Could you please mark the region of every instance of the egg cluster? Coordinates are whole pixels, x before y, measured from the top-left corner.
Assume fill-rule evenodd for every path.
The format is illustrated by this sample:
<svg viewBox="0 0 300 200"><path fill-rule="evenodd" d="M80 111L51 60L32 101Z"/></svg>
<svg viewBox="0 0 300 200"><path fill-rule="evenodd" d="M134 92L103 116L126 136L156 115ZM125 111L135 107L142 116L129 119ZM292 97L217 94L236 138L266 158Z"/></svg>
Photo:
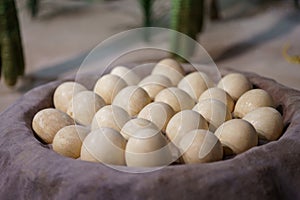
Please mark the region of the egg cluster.
<svg viewBox="0 0 300 200"><path fill-rule="evenodd" d="M74 82L65 82L58 86L54 93L53 100L55 108L49 108L39 111L34 117L32 124L33 130L44 142L52 145L54 151L66 157L107 164L140 167L164 166L174 163L202 163L222 160L225 155L239 154L258 145L258 138L272 141L279 138L283 130L283 120L281 115L276 109L272 97L265 91L261 89L254 89L249 80L243 75L239 73L232 73L225 76L216 85L207 74L198 71L185 74L184 70L180 63L172 59L164 59L156 64L150 75L142 79L134 71L122 66L115 67L110 73L103 76L96 82L93 91L89 91L81 84Z"/></svg>

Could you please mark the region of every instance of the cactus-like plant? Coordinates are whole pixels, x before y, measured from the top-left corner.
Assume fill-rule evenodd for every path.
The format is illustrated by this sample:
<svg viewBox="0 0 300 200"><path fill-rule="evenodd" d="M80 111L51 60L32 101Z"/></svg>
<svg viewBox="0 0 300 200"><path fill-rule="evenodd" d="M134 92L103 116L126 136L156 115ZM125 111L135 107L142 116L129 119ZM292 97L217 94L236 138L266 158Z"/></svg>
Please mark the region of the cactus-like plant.
<svg viewBox="0 0 300 200"><path fill-rule="evenodd" d="M141 6L144 18L143 19L143 23L144 27L148 27L152 26L152 19L151 21L152 13L152 8L154 1L155 0L139 0L140 6Z"/></svg>
<svg viewBox="0 0 300 200"><path fill-rule="evenodd" d="M193 39L196 40L198 33L202 31L204 18L204 0L172 0L171 17L171 27L172 29L187 35ZM172 51L177 52L183 56L179 57L187 57L191 56L194 50L194 46L182 37L178 38L174 35L172 43ZM178 58L175 54L173 55Z"/></svg>
<svg viewBox="0 0 300 200"><path fill-rule="evenodd" d="M20 34L19 25L17 14L16 7L14 0L1 0L0 3L0 48L1 56L0 54L1 60L1 74L4 79L6 84L12 86L16 84L18 76L24 75L24 60L22 47L22 43Z"/></svg>
<svg viewBox="0 0 300 200"><path fill-rule="evenodd" d="M146 27L151 27L152 25L152 7L155 0L139 0L140 5L143 13L143 26ZM148 30L145 30L144 34L144 38L147 42L149 39L149 34Z"/></svg>

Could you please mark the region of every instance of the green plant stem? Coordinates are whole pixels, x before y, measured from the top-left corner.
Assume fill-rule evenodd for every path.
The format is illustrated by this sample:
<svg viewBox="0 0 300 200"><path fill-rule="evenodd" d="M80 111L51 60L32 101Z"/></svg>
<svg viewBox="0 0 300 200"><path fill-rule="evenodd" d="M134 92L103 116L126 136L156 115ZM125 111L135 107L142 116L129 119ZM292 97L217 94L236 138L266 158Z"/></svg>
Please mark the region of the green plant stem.
<svg viewBox="0 0 300 200"><path fill-rule="evenodd" d="M8 35L2 35L2 47L1 56L4 62L3 63L3 74L5 82L7 85L12 86L16 84L18 75L18 69L15 67L16 65L14 58L14 53L12 41L9 37Z"/></svg>
<svg viewBox="0 0 300 200"><path fill-rule="evenodd" d="M172 0L171 17L171 28L188 36L195 40L197 39L197 34L202 31L204 18L204 0ZM172 51L178 52L182 57L186 58L192 55L194 51L195 46L190 42L182 37L179 38L175 36L172 39ZM173 55L175 58L179 56Z"/></svg>
<svg viewBox="0 0 300 200"><path fill-rule="evenodd" d="M22 43L20 34L18 18L17 17L16 6L14 0L2 0L0 3L0 30L1 62L1 72L6 84L12 86L16 84L18 76L24 74L24 59L23 54Z"/></svg>
<svg viewBox="0 0 300 200"><path fill-rule="evenodd" d="M152 8L154 1L155 0L139 0L140 5L143 13L143 27L151 27L152 25ZM149 41L150 37L148 28L147 30L146 28L144 31L144 37L145 41Z"/></svg>
<svg viewBox="0 0 300 200"><path fill-rule="evenodd" d="M152 15L152 8L154 1L155 0L139 0L141 8L142 8L143 14L143 26L146 27L151 27L152 25L152 19L151 21Z"/></svg>

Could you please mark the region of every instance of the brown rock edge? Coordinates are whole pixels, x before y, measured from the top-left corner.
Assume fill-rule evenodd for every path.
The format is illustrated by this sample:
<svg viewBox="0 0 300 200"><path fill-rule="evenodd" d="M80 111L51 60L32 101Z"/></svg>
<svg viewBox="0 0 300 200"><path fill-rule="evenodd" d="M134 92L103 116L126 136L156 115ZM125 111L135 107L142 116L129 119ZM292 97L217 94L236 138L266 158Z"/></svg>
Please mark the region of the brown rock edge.
<svg viewBox="0 0 300 200"><path fill-rule="evenodd" d="M256 147L231 159L207 164L181 165L169 166L157 171L139 174L119 172L104 165L66 158L61 156L50 150L48 145L43 144L35 138L31 126L31 122L35 113L42 109L53 106L52 101L52 96L55 89L62 81L56 81L36 88L30 91L0 115L0 199L125 199L237 199L300 199L300 92L286 87L272 80L250 73L245 73L253 84L258 87L267 90L273 97L283 114L285 124L287 128L283 136L277 141Z"/></svg>

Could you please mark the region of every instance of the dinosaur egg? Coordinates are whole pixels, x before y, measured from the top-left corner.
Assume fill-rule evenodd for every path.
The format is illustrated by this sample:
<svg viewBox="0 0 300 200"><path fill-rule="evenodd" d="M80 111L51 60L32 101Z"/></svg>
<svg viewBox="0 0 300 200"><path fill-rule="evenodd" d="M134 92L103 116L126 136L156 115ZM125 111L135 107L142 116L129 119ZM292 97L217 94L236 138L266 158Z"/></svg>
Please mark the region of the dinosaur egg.
<svg viewBox="0 0 300 200"><path fill-rule="evenodd" d="M242 118L248 113L260 107L274 107L274 104L272 96L269 95L265 90L259 89L252 89L245 93L240 97L236 103L233 115L238 118Z"/></svg>
<svg viewBox="0 0 300 200"><path fill-rule="evenodd" d="M207 99L199 102L195 106L193 109L193 110L198 112L199 113L208 121L209 125L209 129L212 133L213 132L224 122L231 119L231 114L228 109L226 105L222 102L218 100L214 99Z"/></svg>
<svg viewBox="0 0 300 200"><path fill-rule="evenodd" d="M94 92L103 98L106 104L111 104L116 95L124 88L128 86L127 85L125 81L121 78L115 75L109 74L107 74L100 78L96 83L94 87Z"/></svg>
<svg viewBox="0 0 300 200"><path fill-rule="evenodd" d="M52 143L54 137L57 132L62 128L66 126L72 125L74 124L74 120L69 116L65 113L59 110L51 108L47 108L38 112L34 117L32 123L32 127L35 132L44 142L48 143Z"/></svg>
<svg viewBox="0 0 300 200"><path fill-rule="evenodd" d="M166 77L161 75L151 75L146 77L137 85L139 86L145 90L148 94L152 100L153 100L158 93L162 90L168 87L171 87L172 85L171 81Z"/></svg>
<svg viewBox="0 0 300 200"><path fill-rule="evenodd" d="M222 89L215 87L211 88L210 88L203 92L199 98L199 102L200 101L208 99L215 99L220 101L224 103L228 108L230 112L232 112L234 108L234 102L230 95Z"/></svg>
<svg viewBox="0 0 300 200"><path fill-rule="evenodd" d="M193 72L184 77L178 84L178 88L182 89L183 90L187 93L196 101L197 101L199 97L203 92L209 88L213 87L214 85L213 81L204 73L200 72Z"/></svg>
<svg viewBox="0 0 300 200"><path fill-rule="evenodd" d="M269 107L260 107L246 114L243 118L245 120L251 123L254 127L260 138L270 140L276 140L281 136L283 129L284 125L283 123L283 119L281 115L276 109Z"/></svg>
<svg viewBox="0 0 300 200"><path fill-rule="evenodd" d="M125 155L126 161L127 166L136 167L151 167L166 166L172 163L173 159L172 154L169 147L166 139L161 132L156 129L151 129L147 128L145 129L141 129L136 132L135 136L129 138L126 147L126 151Z"/></svg>
<svg viewBox="0 0 300 200"><path fill-rule="evenodd" d="M136 116L142 109L144 107L151 102L151 99L146 91L140 87L136 86L128 86L119 92L115 98L112 104L120 107L127 111L130 116Z"/></svg>
<svg viewBox="0 0 300 200"><path fill-rule="evenodd" d="M144 107L140 112L137 117L140 118L146 119L150 121L156 125L159 129L159 130L166 131L166 127L169 121L175 113L171 106L162 102L153 102Z"/></svg>
<svg viewBox="0 0 300 200"><path fill-rule="evenodd" d="M95 114L95 115L92 122L92 126L91 127L92 131L98 129L102 127L106 127L114 129L118 131L121 131L121 129L125 124L125 123L131 119L129 115L125 110L120 107L112 105L108 105L103 107Z"/></svg>
<svg viewBox="0 0 300 200"><path fill-rule="evenodd" d="M120 132L124 138L128 140L128 139L136 134L139 130L148 128L149 129L154 129L158 131L159 131L159 129L155 124L148 120L140 118L136 118L128 121L123 127Z"/></svg>
<svg viewBox="0 0 300 200"><path fill-rule="evenodd" d="M53 149L54 151L61 155L72 158L79 158L82 144L82 142L88 134L91 131L87 128L82 126L76 125L71 125L63 128L58 131L53 140L53 145L52 143Z"/></svg>
<svg viewBox="0 0 300 200"><path fill-rule="evenodd" d="M164 59L157 63L155 67L153 68L152 73L154 75L156 74L165 76L165 77L169 78L172 83L173 86L176 86L183 77L184 75L184 71L181 65L176 60L168 58L169 59Z"/></svg>
<svg viewBox="0 0 300 200"><path fill-rule="evenodd" d="M125 151L126 141L120 134L120 133L113 129L109 128L101 128L96 130L89 133L84 140L82 145L81 152L81 160L96 162L100 162L105 164L118 165L125 165Z"/></svg>
<svg viewBox="0 0 300 200"><path fill-rule="evenodd" d="M215 131L215 135L218 137L222 144L224 149L224 153L227 155L234 154L238 154L243 152L255 146L257 146L258 142L258 137L255 128L248 122L244 120L240 119L233 119L224 123Z"/></svg>
<svg viewBox="0 0 300 200"><path fill-rule="evenodd" d="M182 110L192 109L195 104L195 101L184 91L178 88L174 87L170 87L163 90L158 93L155 98L155 102L162 102L167 104L171 106L175 112L178 112Z"/></svg>
<svg viewBox="0 0 300 200"><path fill-rule="evenodd" d="M231 96L234 101L237 101L240 96L249 90L252 89L252 85L248 79L243 75L239 73L230 73L222 78L219 82L218 85L218 87L224 90Z"/></svg>
<svg viewBox="0 0 300 200"><path fill-rule="evenodd" d="M118 76L122 78L129 86L132 85L137 85L140 81L140 77L132 70L122 66L115 66L110 73L110 74Z"/></svg>
<svg viewBox="0 0 300 200"><path fill-rule="evenodd" d="M196 129L208 129L208 125L206 120L200 114L195 111L191 110L185 110L180 112L179 112L172 117L167 126L166 130L166 134L169 139L177 146L178 146L179 142L184 135L190 131Z"/></svg>
<svg viewBox="0 0 300 200"><path fill-rule="evenodd" d="M204 163L222 160L223 156L223 150L222 145L218 138L212 133L210 131L201 129L196 129L198 130L193 130L189 132L184 135L180 142L180 149L182 153L182 157L184 161L184 163L188 164L197 163Z"/></svg>
<svg viewBox="0 0 300 200"><path fill-rule="evenodd" d="M91 91L83 91L78 93L74 96L69 104L68 111L67 109L67 114L73 118L77 122L83 125L90 125L96 112L102 107L106 105L103 99L98 95Z"/></svg>
<svg viewBox="0 0 300 200"><path fill-rule="evenodd" d="M54 93L53 100L55 108L64 112L67 112L68 107L69 103L75 94L76 94L82 91L87 90L84 86L78 83L74 82L65 82L63 83L57 87Z"/></svg>

